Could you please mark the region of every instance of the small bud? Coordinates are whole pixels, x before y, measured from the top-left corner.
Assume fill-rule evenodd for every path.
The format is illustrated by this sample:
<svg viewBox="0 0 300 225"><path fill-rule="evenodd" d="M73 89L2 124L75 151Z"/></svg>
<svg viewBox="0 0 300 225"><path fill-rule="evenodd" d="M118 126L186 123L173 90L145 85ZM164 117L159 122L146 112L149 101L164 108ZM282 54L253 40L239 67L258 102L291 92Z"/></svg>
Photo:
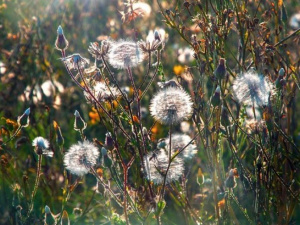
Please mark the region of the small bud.
<svg viewBox="0 0 300 225"><path fill-rule="evenodd" d="M62 27L61 28L60 24L57 30L57 38L55 42L55 46L57 50L63 51L67 49L68 47L68 42L64 35Z"/></svg>
<svg viewBox="0 0 300 225"><path fill-rule="evenodd" d="M80 115L80 114L76 109L74 114L75 118L74 125L74 130L78 131L82 131L81 132L85 129L86 129L87 125L85 121L84 121Z"/></svg>
<svg viewBox="0 0 300 225"><path fill-rule="evenodd" d="M20 116L18 117L17 122L20 127L27 127L29 125L30 119L29 117L30 113L30 108L29 108L27 109L26 109L24 113Z"/></svg>
<svg viewBox="0 0 300 225"><path fill-rule="evenodd" d="M54 216L51 212L50 208L46 205L45 208L45 224L48 225L52 225L56 224L56 221Z"/></svg>
<svg viewBox="0 0 300 225"><path fill-rule="evenodd" d="M285 72L284 68L281 68L278 73L279 75L279 76L283 77L285 73Z"/></svg>
<svg viewBox="0 0 300 225"><path fill-rule="evenodd" d="M58 125L56 121L53 121L53 125L56 133L56 141L59 146L62 146L64 143L64 138L63 138L60 126Z"/></svg>
<svg viewBox="0 0 300 225"><path fill-rule="evenodd" d="M226 73L226 69L225 62L226 62L224 58L220 58L218 67L217 68L214 72L214 74L218 79L219 80L223 79L225 77Z"/></svg>
<svg viewBox="0 0 300 225"><path fill-rule="evenodd" d="M284 77L285 72L284 68L281 68L278 73L279 76L278 77L275 82L275 85L277 89L280 89L285 86L284 83L283 81L283 83L281 82L283 79L283 75Z"/></svg>
<svg viewBox="0 0 300 225"><path fill-rule="evenodd" d="M221 104L220 91L220 86L218 85L213 96L211 100L211 104L215 107L220 105Z"/></svg>
<svg viewBox="0 0 300 225"><path fill-rule="evenodd" d="M64 210L62 215L61 224L62 225L70 225L70 222L68 214L66 210Z"/></svg>

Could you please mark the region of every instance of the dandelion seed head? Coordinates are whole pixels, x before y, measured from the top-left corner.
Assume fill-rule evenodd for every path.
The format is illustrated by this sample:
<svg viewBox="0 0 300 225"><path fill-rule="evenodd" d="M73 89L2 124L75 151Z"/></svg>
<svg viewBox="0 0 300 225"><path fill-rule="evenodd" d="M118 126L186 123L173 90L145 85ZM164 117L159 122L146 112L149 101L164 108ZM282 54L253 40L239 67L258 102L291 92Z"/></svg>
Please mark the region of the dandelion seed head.
<svg viewBox="0 0 300 225"><path fill-rule="evenodd" d="M136 67L139 64L144 60L144 55L141 49L136 42L128 41L120 40L122 41L116 42L111 44L111 47L108 54L108 58L109 62L112 66L113 67L117 69L124 69Z"/></svg>
<svg viewBox="0 0 300 225"><path fill-rule="evenodd" d="M257 74L255 71L251 70L241 75L237 78L235 80L233 83L233 89L235 98L241 103L246 104L244 105L259 107L266 105L268 105L269 100L269 96L272 96L273 92L274 86L269 80L268 78L260 74Z"/></svg>
<svg viewBox="0 0 300 225"><path fill-rule="evenodd" d="M152 116L162 124L176 124L190 117L193 111L191 98L189 94L188 94L183 90L179 88L173 87L168 87L157 92L151 101L150 108L150 112Z"/></svg>
<svg viewBox="0 0 300 225"><path fill-rule="evenodd" d="M167 170L169 162L169 159L167 153L163 150L159 150L158 152L154 153L152 152L148 154L144 157L145 173L148 180L153 182L156 184L162 184L164 181L165 174ZM171 162L169 170L166 177L166 183L169 183L175 180L178 180L182 175L184 171L184 167L182 159L177 157Z"/></svg>
<svg viewBox="0 0 300 225"><path fill-rule="evenodd" d="M85 142L78 142L78 144L76 144L72 145L64 157L64 164L67 170L68 170L73 174L75 174L80 176L86 174L90 171L90 168L94 166L96 163L99 156L99 152L97 147L92 143L88 141L83 141Z"/></svg>
<svg viewBox="0 0 300 225"><path fill-rule="evenodd" d="M171 138L171 148L172 154L173 154L179 151L184 148L187 144L189 144L177 157L179 157L186 160L191 159L197 152L197 146L193 143L189 143L192 140L190 136L185 134L173 134ZM170 145L169 147L169 142L168 138L165 138L166 142L165 150L169 151Z"/></svg>

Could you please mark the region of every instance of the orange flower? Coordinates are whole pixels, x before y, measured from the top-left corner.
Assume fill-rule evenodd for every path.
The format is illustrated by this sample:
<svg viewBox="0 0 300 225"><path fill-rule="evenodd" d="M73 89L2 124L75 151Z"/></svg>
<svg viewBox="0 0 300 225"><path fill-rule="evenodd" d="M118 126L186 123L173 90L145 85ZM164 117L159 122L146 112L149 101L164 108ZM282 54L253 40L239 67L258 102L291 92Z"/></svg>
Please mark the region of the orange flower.
<svg viewBox="0 0 300 225"><path fill-rule="evenodd" d="M99 114L98 114L96 109L94 108L93 107L91 112L89 112L89 116L91 119L91 124L95 124L100 121L100 119Z"/></svg>
<svg viewBox="0 0 300 225"><path fill-rule="evenodd" d="M140 122L137 116L134 115L133 118L133 122L135 122L135 123L139 124Z"/></svg>
<svg viewBox="0 0 300 225"><path fill-rule="evenodd" d="M184 67L180 65L175 65L173 68L174 73L178 76L182 74L184 71Z"/></svg>
<svg viewBox="0 0 300 225"><path fill-rule="evenodd" d="M103 170L100 168L97 169L97 173L101 178L103 175Z"/></svg>

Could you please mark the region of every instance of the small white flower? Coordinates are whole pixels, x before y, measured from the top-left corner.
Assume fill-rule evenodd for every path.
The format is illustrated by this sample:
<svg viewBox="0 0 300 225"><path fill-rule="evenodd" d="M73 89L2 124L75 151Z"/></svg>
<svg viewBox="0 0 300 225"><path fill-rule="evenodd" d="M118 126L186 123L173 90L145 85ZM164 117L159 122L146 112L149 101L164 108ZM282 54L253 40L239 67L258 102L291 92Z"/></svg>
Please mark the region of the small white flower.
<svg viewBox="0 0 300 225"><path fill-rule="evenodd" d="M235 98L239 101L240 104L244 104L250 106L260 107L268 104L269 100L269 97L273 95L274 85L270 82L268 78L260 74L258 74L253 70L251 70L237 77L233 83L233 89Z"/></svg>
<svg viewBox="0 0 300 225"><path fill-rule="evenodd" d="M108 54L109 63L115 68L118 69L125 69L135 67L143 61L145 57L141 49L136 42L128 41L121 40L121 41L115 43L111 43L111 47Z"/></svg>
<svg viewBox="0 0 300 225"><path fill-rule="evenodd" d="M65 165L67 170L68 170L73 174L79 175L80 176L86 174L90 171L90 168L94 166L96 163L99 156L99 152L97 147L92 143L88 141L83 141L85 142L78 142L78 144L76 144L72 145L64 157L64 165Z"/></svg>
<svg viewBox="0 0 300 225"><path fill-rule="evenodd" d="M171 137L171 147L172 155L173 155L182 149L188 144L189 144L177 157L179 157L183 159L191 159L197 152L197 146L193 143L188 143L192 140L191 137L185 134L173 134ZM165 148L168 152L170 147L169 144L169 138L165 138L166 145Z"/></svg>
<svg viewBox="0 0 300 225"><path fill-rule="evenodd" d="M147 179L155 183L156 184L162 184L164 180L168 166L169 162L169 160L168 156L165 151L161 149L157 152L154 153L152 152L146 155L144 158L145 171ZM182 175L184 171L184 168L182 159L177 157L171 162L169 170L166 177L166 183L169 183L175 180L178 180Z"/></svg>
<svg viewBox="0 0 300 225"><path fill-rule="evenodd" d="M46 139L40 136L38 137L36 137L32 142L32 146L36 147L36 153L39 154L47 155L47 156L51 157L53 156L53 152L49 150L48 151L49 145L49 141Z"/></svg>
<svg viewBox="0 0 300 225"><path fill-rule="evenodd" d="M183 90L179 88L173 87L168 87L163 89L156 93L151 101L150 108L151 115L162 124L175 124L179 123L184 120L189 118L192 114L193 110L192 104L193 105L190 95Z"/></svg>

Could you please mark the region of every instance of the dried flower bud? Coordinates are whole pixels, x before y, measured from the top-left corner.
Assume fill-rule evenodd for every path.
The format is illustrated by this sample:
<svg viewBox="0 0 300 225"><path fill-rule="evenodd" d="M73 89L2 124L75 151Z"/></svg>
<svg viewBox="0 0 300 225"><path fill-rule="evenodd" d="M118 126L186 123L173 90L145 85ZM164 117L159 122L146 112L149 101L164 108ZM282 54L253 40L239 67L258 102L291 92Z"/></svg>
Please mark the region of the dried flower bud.
<svg viewBox="0 0 300 225"><path fill-rule="evenodd" d="M275 85L277 89L281 89L284 85L285 87L284 82L282 82L284 74L285 74L285 72L284 68L281 68L278 73L279 76L278 77L275 82Z"/></svg>
<svg viewBox="0 0 300 225"><path fill-rule="evenodd" d="M69 44L67 40L64 35L62 27L61 28L60 24L57 30L57 38L55 42L55 46L57 50L64 51L67 49Z"/></svg>
<svg viewBox="0 0 300 225"><path fill-rule="evenodd" d="M217 68L214 72L214 74L218 79L219 80L223 79L225 77L226 73L226 68L225 64L226 60L224 58L220 58L218 67Z"/></svg>
<svg viewBox="0 0 300 225"><path fill-rule="evenodd" d="M85 121L82 118L80 114L76 109L74 114L75 118L74 125L74 130L78 131L82 131L81 132L85 129L86 129L87 125Z"/></svg>
<svg viewBox="0 0 300 225"><path fill-rule="evenodd" d="M18 117L17 122L20 127L27 127L29 124L30 120L29 116L30 112L30 108L26 109L22 115Z"/></svg>
<svg viewBox="0 0 300 225"><path fill-rule="evenodd" d="M114 144L112 136L110 132L108 132L104 135L106 136L105 139L105 143L106 147L110 150L113 149Z"/></svg>

